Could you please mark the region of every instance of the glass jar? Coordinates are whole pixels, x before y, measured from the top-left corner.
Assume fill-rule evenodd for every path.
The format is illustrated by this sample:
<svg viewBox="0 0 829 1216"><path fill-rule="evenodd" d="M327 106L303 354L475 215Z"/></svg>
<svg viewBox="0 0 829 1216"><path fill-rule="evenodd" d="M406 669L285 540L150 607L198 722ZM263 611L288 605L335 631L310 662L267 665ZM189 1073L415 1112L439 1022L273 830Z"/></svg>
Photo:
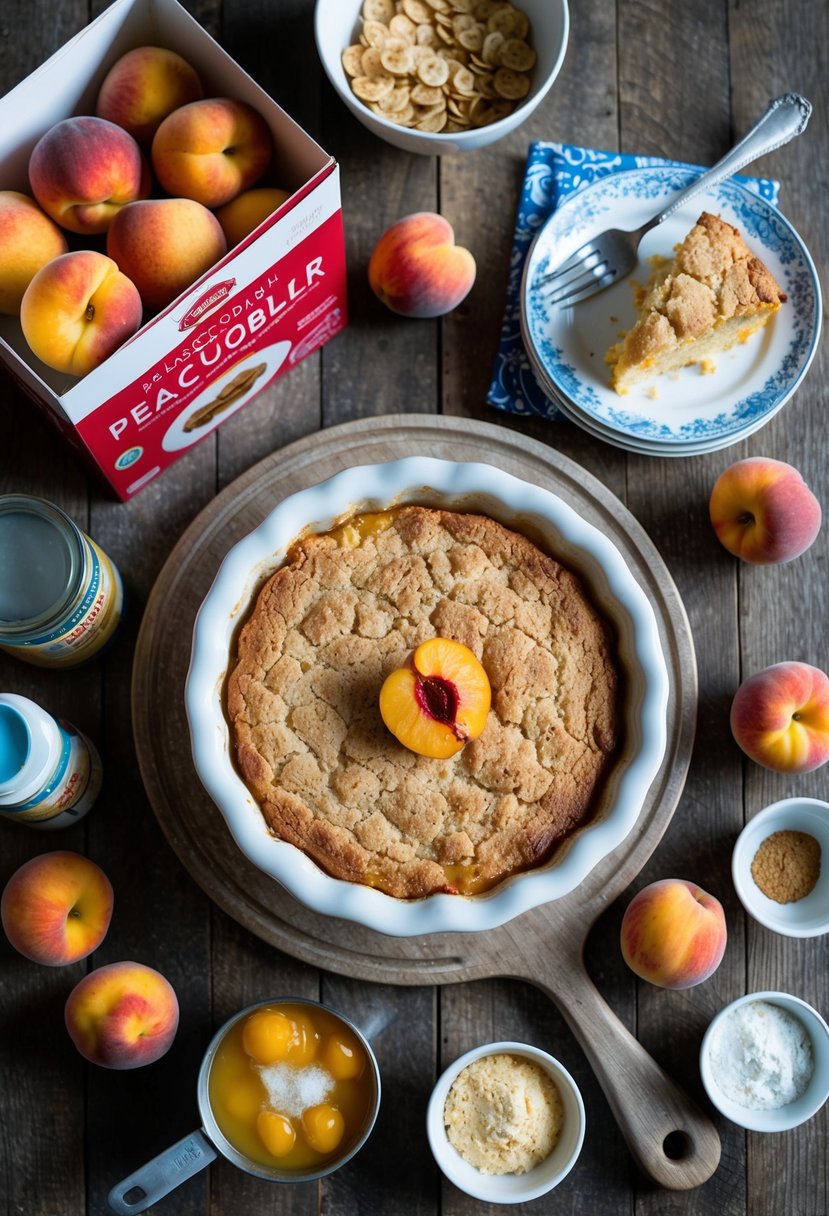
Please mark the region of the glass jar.
<svg viewBox="0 0 829 1216"><path fill-rule="evenodd" d="M16 694L0 693L0 814L37 828L58 828L72 825L85 815L94 803L102 785L102 766L97 750L87 737L64 720L55 718L30 699Z"/></svg>
<svg viewBox="0 0 829 1216"><path fill-rule="evenodd" d="M95 656L112 637L121 619L123 604L123 586L118 570L104 552L57 506L40 498L21 494L0 495L0 647L32 664L53 667L70 667Z"/></svg>

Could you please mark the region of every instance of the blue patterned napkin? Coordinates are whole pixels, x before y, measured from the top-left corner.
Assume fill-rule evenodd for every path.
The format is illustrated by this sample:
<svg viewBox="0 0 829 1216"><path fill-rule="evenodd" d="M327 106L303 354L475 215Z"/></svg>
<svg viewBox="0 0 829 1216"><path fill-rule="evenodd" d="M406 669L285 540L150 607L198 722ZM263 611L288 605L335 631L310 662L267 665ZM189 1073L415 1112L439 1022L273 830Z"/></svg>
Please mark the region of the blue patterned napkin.
<svg viewBox="0 0 829 1216"><path fill-rule="evenodd" d="M492 406L513 413L559 419L564 417L539 386L524 348L520 330L520 287L525 259L535 235L548 217L569 194L611 173L629 169L679 163L656 157L629 155L541 141L531 144L516 221L505 310L498 352L487 400ZM778 203L779 183L769 179L737 176L737 180L774 205Z"/></svg>

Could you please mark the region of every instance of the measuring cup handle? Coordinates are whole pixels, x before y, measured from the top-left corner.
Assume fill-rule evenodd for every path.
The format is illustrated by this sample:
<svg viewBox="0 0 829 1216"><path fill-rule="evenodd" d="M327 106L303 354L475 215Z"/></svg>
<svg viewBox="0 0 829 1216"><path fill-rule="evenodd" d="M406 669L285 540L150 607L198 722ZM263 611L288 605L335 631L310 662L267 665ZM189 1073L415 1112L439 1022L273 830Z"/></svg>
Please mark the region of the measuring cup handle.
<svg viewBox="0 0 829 1216"><path fill-rule="evenodd" d="M118 1216L129 1216L146 1210L180 1184L200 1171L217 1157L216 1151L201 1131L195 1131L168 1148L117 1184L110 1190L107 1200L110 1211Z"/></svg>

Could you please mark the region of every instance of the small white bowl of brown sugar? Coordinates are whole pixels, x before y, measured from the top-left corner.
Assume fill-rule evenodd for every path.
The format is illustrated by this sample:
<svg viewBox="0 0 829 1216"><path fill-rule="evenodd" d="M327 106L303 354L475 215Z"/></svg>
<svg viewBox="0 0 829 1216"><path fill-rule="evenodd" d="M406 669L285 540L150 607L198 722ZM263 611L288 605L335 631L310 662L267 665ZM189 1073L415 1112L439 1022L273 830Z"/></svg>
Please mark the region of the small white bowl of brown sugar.
<svg viewBox="0 0 829 1216"><path fill-rule="evenodd" d="M494 1203L518 1203L535 1199L556 1187L572 1169L580 1152L585 1134L585 1114L581 1095L570 1073L552 1055L531 1045L508 1041L483 1045L464 1054L445 1070L434 1088L427 1111L427 1134L433 1155L444 1175L458 1188L474 1198Z"/></svg>
<svg viewBox="0 0 829 1216"><path fill-rule="evenodd" d="M755 815L737 838L732 857L732 877L737 894L746 911L759 923L777 933L792 937L813 937L829 932L829 803L807 797L793 797L772 804Z"/></svg>

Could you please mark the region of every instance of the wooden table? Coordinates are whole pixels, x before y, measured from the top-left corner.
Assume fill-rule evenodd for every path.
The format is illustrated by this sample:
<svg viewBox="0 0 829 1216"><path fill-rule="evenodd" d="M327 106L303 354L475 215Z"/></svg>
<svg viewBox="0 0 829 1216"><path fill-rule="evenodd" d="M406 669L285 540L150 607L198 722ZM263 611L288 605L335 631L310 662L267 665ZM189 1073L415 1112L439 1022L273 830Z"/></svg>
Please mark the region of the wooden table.
<svg viewBox="0 0 829 1216"><path fill-rule="evenodd" d="M528 143L539 137L711 163L751 124L771 96L796 88L816 104L804 137L755 167L782 180L781 206L821 266L829 253L825 185L829 10L822 0L802 0L796 10L767 1L698 0L689 6L581 0L573 5L570 47L562 74L545 103L522 129L489 149L440 161L404 154L376 140L348 115L323 79L313 46L311 0L190 0L193 15L341 162L352 317L347 331L260 396L126 506L111 501L35 413L7 376L0 377L0 490L36 493L61 505L113 556L129 583L129 614L116 645L102 660L69 672L44 672L0 655L0 688L29 695L83 727L102 747L107 781L99 803L84 824L53 837L1 823L0 884L27 858L57 846L83 851L103 865L116 891L111 931L91 962L51 970L27 962L0 940L0 1089L7 1109L0 1141L0 1211L31 1216L103 1213L107 1191L117 1179L197 1125L194 1078L214 1028L243 1005L278 992L319 997L384 1030L376 1038L386 1097L373 1138L353 1163L323 1183L273 1189L221 1162L158 1205L165 1214L310 1213L459 1214L489 1210L441 1181L426 1144L423 1114L432 1082L442 1066L476 1043L506 1038L536 1042L566 1063L581 1086L589 1117L584 1149L575 1170L554 1194L528 1205L527 1211L738 1216L826 1216L829 1206L825 1110L793 1133L750 1135L714 1115L724 1149L717 1173L695 1191L661 1191L638 1175L589 1065L558 1011L529 983L485 980L439 988L382 986L329 975L271 948L220 911L192 880L161 834L139 777L130 721L130 670L142 610L157 574L181 532L218 491L268 453L334 422L398 412L443 413L513 426L578 461L622 499L650 533L677 583L694 629L701 683L697 740L687 786L668 832L634 886L668 875L696 879L724 902L730 929L727 955L713 979L692 990L671 993L637 982L620 959L617 938L625 897L604 913L588 940L587 966L609 1003L647 1049L709 1111L696 1066L701 1035L714 1012L742 992L782 988L829 1012L827 939L799 941L775 936L744 917L730 879L731 847L744 821L764 805L791 794L826 797L825 771L788 779L743 760L728 731L729 702L742 677L778 659L800 659L826 668L827 532L792 566L741 566L718 546L707 519L707 498L717 474L737 457L761 453L794 463L822 500L829 504L829 456L824 418L825 349L792 402L750 441L707 457L670 460L627 455L565 424L518 421L489 409L485 399L500 326L516 202ZM169 976L181 1003L181 1028L169 1056L147 1069L120 1074L82 1064L62 1026L63 1001L90 965L137 958ZM421 209L441 210L478 260L478 281L466 301L443 321L404 321L385 311L368 291L365 268L374 240L394 218ZM78 0L4 0L0 49L0 92L14 85L84 25L91 8Z"/></svg>

